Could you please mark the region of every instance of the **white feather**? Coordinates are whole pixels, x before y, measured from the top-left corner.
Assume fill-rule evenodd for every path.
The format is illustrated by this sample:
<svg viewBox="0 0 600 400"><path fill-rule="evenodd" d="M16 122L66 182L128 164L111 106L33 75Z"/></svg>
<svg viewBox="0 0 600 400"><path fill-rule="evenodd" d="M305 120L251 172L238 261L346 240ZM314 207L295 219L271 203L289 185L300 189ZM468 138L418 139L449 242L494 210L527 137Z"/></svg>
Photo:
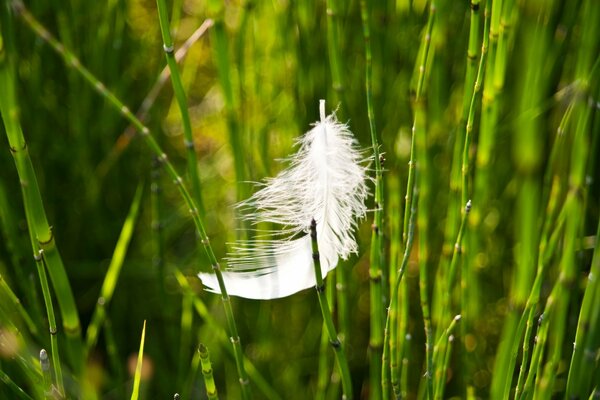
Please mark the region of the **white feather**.
<svg viewBox="0 0 600 400"><path fill-rule="evenodd" d="M317 237L323 278L336 266L339 258L346 259L358 250L353 234L357 217L363 217L366 212L364 201L368 194L366 167L357 143L347 125L338 122L334 113L325 117L325 101L320 100L320 122L315 123L314 127L297 141L300 150L290 158L290 166L275 177L268 179L252 197L239 205L244 218L254 223L267 222L279 225L281 229L273 240L257 239L246 242L236 242L227 258L228 267L223 275L228 294L251 299L271 299L285 297L315 285L310 234L310 224L313 218L317 224ZM200 273L199 277L210 291L220 292L215 274Z"/></svg>

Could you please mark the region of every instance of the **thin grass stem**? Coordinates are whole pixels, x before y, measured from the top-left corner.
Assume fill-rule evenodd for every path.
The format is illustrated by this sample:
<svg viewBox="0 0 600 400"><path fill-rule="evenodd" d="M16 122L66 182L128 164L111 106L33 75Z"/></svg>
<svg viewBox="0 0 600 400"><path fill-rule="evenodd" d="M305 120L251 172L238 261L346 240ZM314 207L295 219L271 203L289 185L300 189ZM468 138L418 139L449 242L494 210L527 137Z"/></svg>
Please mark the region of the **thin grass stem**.
<svg viewBox="0 0 600 400"><path fill-rule="evenodd" d="M204 214L204 207L202 199L200 178L198 172L198 162L196 154L186 95L184 90L175 55L174 43L171 37L169 20L168 18L166 0L157 0L157 5L165 55L170 72L170 77L174 92L180 111L182 119L184 143L187 154L187 161L188 173L190 178L193 197L200 212Z"/></svg>
<svg viewBox="0 0 600 400"><path fill-rule="evenodd" d="M339 339L335 328L325 292L325 286L323 282L323 277L321 269L317 238L316 222L313 218L311 222L311 231L312 253L316 282L316 288L324 322L326 326L330 342L333 347L341 377L344 396L343 399L350 400L353 398L353 392L350 372L346 357L342 344Z"/></svg>
<svg viewBox="0 0 600 400"><path fill-rule="evenodd" d="M201 343L198 350L200 357L201 362L203 379L204 379L207 396L208 399L218 399L218 395L216 386L214 381L211 363L208 350L206 346Z"/></svg>
<svg viewBox="0 0 600 400"><path fill-rule="evenodd" d="M366 0L360 0L360 6L365 48L365 85L367 110L375 168L375 177L374 216L372 227L369 274L370 278L370 335L369 346L370 362L369 366L370 376L369 385L371 398L375 400L382 398L381 388L382 380L380 363L383 355L384 323L383 318L384 314L383 305L384 298L382 284L383 278L382 274L383 252L383 216L384 206L382 168L383 159L380 155L379 142L377 134L373 104L372 87L372 59L370 21L369 5Z"/></svg>

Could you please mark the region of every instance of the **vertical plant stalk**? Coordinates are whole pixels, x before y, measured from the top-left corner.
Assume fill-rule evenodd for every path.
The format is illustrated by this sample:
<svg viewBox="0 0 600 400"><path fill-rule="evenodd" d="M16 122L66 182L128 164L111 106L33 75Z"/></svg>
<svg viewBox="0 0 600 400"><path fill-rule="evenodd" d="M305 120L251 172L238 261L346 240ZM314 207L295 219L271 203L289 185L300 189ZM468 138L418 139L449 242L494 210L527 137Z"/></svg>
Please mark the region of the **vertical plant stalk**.
<svg viewBox="0 0 600 400"><path fill-rule="evenodd" d="M539 269L541 234L539 227L543 213L539 210L542 197L541 176L542 154L539 149L543 147L543 133L546 127L545 119L540 115L535 115L529 112L542 102L548 87L543 60L551 44L552 28L548 26L548 19L554 7L553 2L547 2L546 7L540 8L536 17L528 16L536 22L532 24L523 23L522 33L528 37L530 46L523 50L522 74L518 86L519 103L516 107L518 114L524 116L515 122L513 145L513 160L518 192L515 214L515 236L519 251L515 252L515 267L512 279L509 298L511 306L505 321L495 364L491 391L492 397L508 395L514 374L514 350L521 342L527 316L525 310L535 284L535 275ZM501 16L495 16L493 8L490 32L490 42L494 37L495 23ZM485 86L494 84L487 77L493 71L487 71ZM552 314L548 309L544 312L546 321ZM486 114L482 114L482 135L484 126L483 120ZM511 1L507 1L505 8L511 5ZM500 57L499 48L496 57Z"/></svg>
<svg viewBox="0 0 600 400"><path fill-rule="evenodd" d="M323 322L321 330L321 338L319 348L319 360L318 369L317 388L315 396L315 400L326 400L327 391L333 384L331 377L332 377L330 365L331 358L328 350L329 341L327 331L327 326L325 322ZM329 307L332 313L336 312L333 306L335 284L335 279L330 279L326 284L326 295ZM344 342L340 337L340 342ZM344 268L336 268L338 270ZM330 274L330 278L334 277Z"/></svg>
<svg viewBox="0 0 600 400"><path fill-rule="evenodd" d="M223 279L221 268L214 253L195 202L172 164L154 137L150 134L150 130L111 92L88 70L81 64L79 60L50 34L29 12L22 4L17 9L19 15L28 27L49 44L65 62L69 66L75 69L108 103L119 111L121 115L134 125L151 151L155 154L169 176L177 187L184 202L189 209L191 217L199 233L199 238L218 281L226 316L229 334L234 350L234 356L244 399L249 399L251 396L248 378L243 363L241 343L237 330L230 299L227 293Z"/></svg>
<svg viewBox="0 0 600 400"><path fill-rule="evenodd" d="M88 352L95 346L100 329L106 318L106 308L111 300L118 281L130 241L132 237L140 206L143 190L143 185L139 184L131 204L128 214L124 223L118 240L114 250L112 258L105 276L98 300L97 300L90 324L86 332L86 352Z"/></svg>
<svg viewBox="0 0 600 400"><path fill-rule="evenodd" d="M58 344L57 329L56 320L46 273L42 255L43 251L38 248L38 255L33 257L35 260L43 296L48 318L49 330L51 345L51 352L56 380L56 386L60 394L64 394L63 374L62 373L61 359ZM32 243L34 242L33 235L31 234Z"/></svg>
<svg viewBox="0 0 600 400"><path fill-rule="evenodd" d="M193 300L194 308L199 317L214 331L223 348L231 355L235 356L234 349L230 345L230 341L227 334L203 301L197 296L193 296ZM261 375L259 370L252 364L250 360L244 357L243 361L246 369L252 381L259 389L265 397L270 400L281 400L281 397L276 393L271 384ZM186 293L193 294L193 291L187 279L178 269L174 269L173 272L176 280L181 289Z"/></svg>
<svg viewBox="0 0 600 400"><path fill-rule="evenodd" d="M444 394L446 379L446 374L449 363L451 351L452 350L451 345L454 340L453 331L456 324L462 319L460 314L454 317L449 325L446 329L440 336L434 348L433 355L434 361L440 365L438 380L435 385L434 394L434 399L440 399L444 398Z"/></svg>
<svg viewBox="0 0 600 400"><path fill-rule="evenodd" d="M220 85L222 89L225 103L227 123L234 162L235 174L237 185L237 201L241 201L246 198L244 185L245 179L245 173L243 151L243 144L238 123L236 117L236 108L234 103L234 99L230 57L224 18L225 6L221 0L209 0L208 5L214 24L211 34L212 46Z"/></svg>
<svg viewBox="0 0 600 400"><path fill-rule="evenodd" d="M128 146L135 135L136 129L133 125L128 125L115 142L113 146L97 167L96 170L99 177L105 176L109 170ZM149 91L135 114L140 121L145 122L152 107L170 75L170 70L168 64L162 70ZM206 19L178 49L175 53L175 58L177 62L181 62L193 44L195 44L204 34L209 29L214 25L212 19Z"/></svg>
<svg viewBox="0 0 600 400"><path fill-rule="evenodd" d="M333 93L333 104L337 106L341 105L346 106L344 99L344 88L342 68L340 43L339 39L340 25L339 19L340 19L339 11L340 5L338 0L326 0L327 29L327 43ZM341 342L347 342L349 333L349 325L348 290L347 292L348 278L348 268L337 268L335 274L335 283L331 278L329 284L336 288L337 296L337 316L339 330L338 332ZM330 304L333 304L333 296L330 296Z"/></svg>
<svg viewBox="0 0 600 400"><path fill-rule="evenodd" d="M327 298L325 294L325 287L322 276L317 238L316 222L313 218L311 222L311 227L310 231L312 246L312 253L314 269L316 281L316 289L323 318L332 347L333 347L342 382L342 386L345 400L353 400L353 392L350 372L347 360L341 343L338 337L333 321Z"/></svg>
<svg viewBox="0 0 600 400"><path fill-rule="evenodd" d="M413 170L413 185L416 184L420 199L417 209L418 250L419 270L419 290L425 335L425 354L426 364L425 379L427 398L432 399L434 394L433 387L434 370L433 355L434 341L429 298L428 258L429 236L428 232L429 218L430 179L428 168L429 161L427 151L426 116L425 104L422 96L426 73L426 67L431 62L429 58L431 43L431 38L435 17L436 7L433 0L430 4L430 10L425 34L422 39L420 52L421 56L418 66L418 76L413 107L414 114L413 137L414 152L411 156L411 165L415 163L413 156L418 160L416 165L417 171ZM407 198L409 198L409 192L412 188L407 186ZM405 205L412 207L411 201Z"/></svg>
<svg viewBox="0 0 600 400"><path fill-rule="evenodd" d="M204 379L207 396L208 399L218 399L217 389L214 381L212 368L208 350L206 346L201 343L198 350L200 357L203 379Z"/></svg>
<svg viewBox="0 0 600 400"><path fill-rule="evenodd" d="M182 119L184 143L187 154L187 168L191 183L192 193L200 212L204 214L204 207L202 199L200 178L198 172L198 162L195 149L186 95L184 90L175 55L174 45L171 36L169 23L165 0L157 0L157 5L163 42L163 47L170 72L170 77L174 92L181 114Z"/></svg>
<svg viewBox="0 0 600 400"><path fill-rule="evenodd" d="M385 369L390 368L389 372L393 393L396 399L402 398L400 383L399 362L399 353L396 347L399 342L398 337L398 323L397 319L398 309L398 292L407 266L411 251L414 237L414 230L416 214L416 202L414 202L412 207L408 229L407 241L401 263L397 273L396 280L392 289L391 299L386 320L385 339L386 346L384 346L382 369L382 379L388 378ZM384 397L387 398L389 391L388 384L384 379L382 387ZM389 357L389 366L385 362ZM418 194L414 194L414 198L417 198Z"/></svg>
<svg viewBox="0 0 600 400"><path fill-rule="evenodd" d="M522 341L522 359L517 384L515 391L515 398L519 398L522 391L529 365L531 335L535 328L534 320L538 305L541 297L542 285L546 275L546 271L558 246L566 219L566 214L564 206L554 224L547 222L553 220L551 217L557 208L558 198L558 184L553 185L552 193L546 214L546 221L540 241L538 266L534 283L526 305L517 329L516 337L519 339L525 330L524 337ZM512 351L512 356L508 365L508 370L512 371L516 363L518 354L519 341L516 339ZM505 383L504 394L509 395L512 384L512 379L507 379ZM550 228L555 225L554 230L550 235Z"/></svg>
<svg viewBox="0 0 600 400"><path fill-rule="evenodd" d="M2 38L0 32L0 108L10 148L21 184L21 188L28 227L32 243L34 258L41 257L38 266L46 266L52 282L62 316L63 326L68 342L70 360L74 371L79 372L81 368L82 353L81 328L74 298L61 257L56 246L53 233L48 222L36 176L19 120L19 113L15 82L15 73L8 52L10 43ZM53 347L53 360L58 359L58 349ZM57 332L55 326L50 335L55 336ZM45 299L47 307L52 302L49 298Z"/></svg>
<svg viewBox="0 0 600 400"><path fill-rule="evenodd" d="M152 220L151 224L153 241L153 266L157 269L159 284L163 297L165 294L165 289L164 285L166 273L165 270L165 241L163 231L162 195L161 174L161 164L157 157L153 157L151 176L151 198Z"/></svg>
<svg viewBox="0 0 600 400"><path fill-rule="evenodd" d="M465 79L463 94L462 112L459 129L454 141L451 169L449 180L450 192L443 249L445 254L455 248L456 238L460 229L461 211L465 203L461 203L462 163L461 155L464 149L464 137L463 128L465 131L469 114L477 70L478 48L480 41L480 17L479 13L480 5L480 0L470 0L470 22ZM434 320L443 326L442 322L447 320L451 314L444 314L447 310L452 284L448 280L448 270L445 264L438 268L436 281L447 285L440 295L442 304L434 303L435 311Z"/></svg>
<svg viewBox="0 0 600 400"><path fill-rule="evenodd" d="M361 16L365 46L365 84L367 108L375 168L375 179L374 220L372 226L372 230L370 254L370 267L369 271L370 281L370 338L369 342L370 362L369 366L370 376L369 387L371 399L377 400L381 398L381 384L382 380L381 371L381 363L383 352L384 324L383 317L384 313L383 306L382 273L383 249L383 212L384 208L383 199L382 159L380 156L379 145L375 123L372 94L372 61L370 19L367 0L360 0Z"/></svg>
<svg viewBox="0 0 600 400"><path fill-rule="evenodd" d="M133 387L132 391L131 400L137 400L139 396L140 385L142 372L143 362L146 327L146 321L144 320L141 336L138 354L136 367L134 377Z"/></svg>

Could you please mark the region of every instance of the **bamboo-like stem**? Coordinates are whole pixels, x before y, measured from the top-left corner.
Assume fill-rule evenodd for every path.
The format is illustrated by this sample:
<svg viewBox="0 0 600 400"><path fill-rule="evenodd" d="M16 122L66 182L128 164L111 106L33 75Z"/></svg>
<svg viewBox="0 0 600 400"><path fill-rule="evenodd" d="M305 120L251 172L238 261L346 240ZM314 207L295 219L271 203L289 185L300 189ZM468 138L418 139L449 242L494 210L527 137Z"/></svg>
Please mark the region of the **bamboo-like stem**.
<svg viewBox="0 0 600 400"><path fill-rule="evenodd" d="M431 34L433 29L435 10L435 3L431 2L430 7L430 11L426 28L425 34L422 38L419 51L419 57L417 67L418 74L414 97L414 105L422 101L423 89L425 80L431 41ZM413 121L410 155L406 194L405 199L405 203L403 225L403 244L407 241L408 228L410 217L410 211L412 207L416 168L416 136L415 121Z"/></svg>
<svg viewBox="0 0 600 400"><path fill-rule="evenodd" d="M18 14L29 28L48 43L63 59L67 65L73 67L108 103L119 111L123 117L133 124L140 133L148 147L155 154L167 173L179 190L181 196L188 208L199 234L199 238L218 281L226 316L228 328L234 350L234 356L244 399L251 398L248 378L243 364L241 342L237 330L230 299L226 290L220 266L211 245L198 209L192 197L172 164L154 137L150 134L150 130L110 91L88 70L84 67L76 57L52 36L31 14L21 3L17 8Z"/></svg>
<svg viewBox="0 0 600 400"><path fill-rule="evenodd" d="M370 362L369 366L370 376L369 390L371 399L377 400L382 397L381 388L382 377L381 372L381 363L383 352L384 326L383 293L382 286L383 238L383 216L384 206L382 168L383 160L380 155L379 144L375 122L372 93L372 61L370 19L367 0L360 0L360 6L365 48L365 84L367 108L375 168L374 218L372 228L369 275L370 279L370 337L369 344Z"/></svg>
<svg viewBox="0 0 600 400"><path fill-rule="evenodd" d="M330 342L333 348L342 381L343 393L343 399L350 400L353 398L353 392L350 372L343 346L338 337L326 296L325 291L318 247L316 222L313 218L311 222L311 227L310 231L312 246L312 254L316 283L316 289L324 322L326 326Z"/></svg>
<svg viewBox="0 0 600 400"><path fill-rule="evenodd" d="M542 284L545 277L547 268L555 252L562 234L566 216L565 208L563 207L554 227L554 231L550 236L550 229L552 224L546 223L541 238L540 245L538 267L535 280L529 297L516 332L516 339L512 351L512 356L508 365L508 370L513 370L516 363L518 351L518 341L525 330L522 349L523 353L519 375L515 392L515 398L518 398L523 389L525 382L525 377L528 370L529 357L530 353L529 345L534 327L534 319L536 310L541 296ZM551 196L546 215L549 221L557 208L558 203L557 199L558 185L554 185L553 191L555 194ZM507 379L505 383L504 393L508 395L511 389L512 383L512 379Z"/></svg>
<svg viewBox="0 0 600 400"><path fill-rule="evenodd" d="M150 188L151 192L152 227L153 249L153 265L157 270L160 289L163 296L165 295L165 289L164 285L165 279L165 241L163 231L162 191L161 176L161 164L157 157L154 157L152 161L151 180L151 184Z"/></svg>
<svg viewBox="0 0 600 400"><path fill-rule="evenodd" d="M426 397L432 400L434 395L434 384L433 380L435 371L433 355L434 340L429 295L428 259L429 245L429 235L428 228L429 224L430 178L429 174L426 126L426 113L424 101L422 97L426 74L426 68L430 61L429 57L431 44L431 37L435 20L436 6L432 0L429 7L429 15L426 30L422 39L420 52L421 56L418 66L418 75L413 106L414 119L413 128L413 138L414 152L411 156L411 164L416 162L414 182L419 192L419 204L417 208L418 251L419 273L419 290L425 335L425 349L426 369L425 373ZM407 187L407 200L410 195L408 191L414 188ZM413 205L407 201L406 208Z"/></svg>
<svg viewBox="0 0 600 400"><path fill-rule="evenodd" d="M171 36L166 4L166 0L157 0L157 5L160 24L163 42L163 47L170 72L170 77L173 89L180 111L182 119L184 143L187 153L187 166L190 179L193 197L200 212L204 214L204 207L202 199L200 178L198 172L198 162L195 149L186 95L184 90L175 55L174 44Z"/></svg>
<svg viewBox="0 0 600 400"><path fill-rule="evenodd" d="M42 255L43 251L38 248L38 256L34 256L35 260L43 296L48 318L49 330L51 345L51 352L55 375L57 388L60 393L64 393L64 388L61 361L58 343L56 319L55 317L54 308L45 269Z"/></svg>
<svg viewBox="0 0 600 400"><path fill-rule="evenodd" d="M35 258L41 257L37 264L39 276L42 280L43 265L47 267L58 302L62 317L63 325L69 345L69 353L73 369L78 372L81 370L82 348L81 343L81 329L78 315L73 295L61 257L55 244L53 233L48 222L44 208L40 190L19 119L19 113L15 82L15 74L10 57L7 51L10 44L7 40L4 45L0 47L0 108L10 149L14 160L21 184L21 189L33 252ZM60 366L56 376L60 378L59 389L62 389L62 377L56 337L53 338L52 359ZM49 290L45 299L50 325L54 319L50 317L52 303ZM57 334L56 325L51 330L51 338ZM0 42L4 41L0 33Z"/></svg>
<svg viewBox="0 0 600 400"><path fill-rule="evenodd" d="M414 230L416 214L416 200L412 206L408 228L407 241L401 263L397 273L396 280L392 289L391 299L386 320L385 336L385 343L382 367L384 369L390 368L390 378L394 396L397 400L402 397L400 385L399 362L398 358L399 354L396 350L398 339L398 324L397 319L398 303L398 291L407 266L411 251L414 237ZM385 359L389 352L389 368L386 364ZM387 396L385 381L383 387L384 395ZM382 377L386 376L385 372L382 372ZM415 194L414 196L415 200L419 194Z"/></svg>
<svg viewBox="0 0 600 400"><path fill-rule="evenodd" d="M198 353L199 351L202 369L202 373L205 384L206 391L208 399L218 399L218 395L216 386L214 381L212 368L208 350L206 346L202 342L199 346Z"/></svg>
<svg viewBox="0 0 600 400"><path fill-rule="evenodd" d="M229 139L232 150L237 188L237 200L241 201L246 198L244 185L246 173L245 172L243 152L243 144L238 123L236 116L236 109L231 72L231 66L229 54L229 49L224 19L225 7L224 3L220 0L212 0L208 2L214 24L211 34L212 47L220 85L222 89L225 104L227 124L229 133Z"/></svg>
<svg viewBox="0 0 600 400"><path fill-rule="evenodd" d="M390 238L388 266L389 276L388 275L389 287L385 289L390 293L390 305L394 296L397 297L396 302L398 302L401 294L400 290L395 288L398 275L398 267L402 262L401 247L402 249L400 224L401 205L399 183L399 176L391 174L388 181L389 204ZM382 396L384 400L388 400L390 392L391 352L396 352L395 357L396 363L398 362L399 348L398 343L389 341L392 329L390 323L395 323L395 329L397 330L399 325L398 320L398 311L397 307L392 311L392 307L388 307L386 317L384 332L384 341L381 370L382 368ZM393 322L389 321L392 317L390 314L393 314Z"/></svg>
<svg viewBox="0 0 600 400"><path fill-rule="evenodd" d="M449 363L451 351L452 350L451 345L454 340L453 332L456 325L461 319L461 315L458 315L453 318L451 322L444 332L440 336L434 348L433 354L434 362L440 366L438 379L434 389L434 399L440 399L444 398L444 394L446 379L446 373Z"/></svg>
<svg viewBox="0 0 600 400"><path fill-rule="evenodd" d="M114 145L103 160L96 169L99 176L105 176L108 171L122 153L128 146L133 138L135 137L136 129L133 125L128 125L116 140ZM147 121L148 114L170 75L170 70L167 64L163 69L148 92L135 114L138 119L143 122ZM175 58L177 62L181 62L193 44L197 42L213 25L212 19L206 19L175 52Z"/></svg>
<svg viewBox="0 0 600 400"><path fill-rule="evenodd" d="M330 366L331 358L328 350L329 342L326 323L323 322L321 330L321 337L319 347L319 360L318 369L317 388L315 396L315 400L325 400L327 394L327 390L331 385L331 370ZM335 310L333 305L335 285L335 280L330 278L325 284L326 286L326 295L331 312L334 314ZM336 270L342 269L344 268L336 268Z"/></svg>
<svg viewBox="0 0 600 400"><path fill-rule="evenodd" d="M56 279L52 281L63 313L63 324L68 337L75 332L67 331L67 317L66 312L70 311L68 315L75 316L70 322L79 324L78 316L75 308L74 301L61 258L52 258L52 268L44 262L44 248L40 237L45 238L50 234L50 239L45 239L47 247L54 240L47 221L36 177L18 117L18 108L14 78L14 72L9 57L6 53L6 47L2 46L0 50L0 109L9 143L21 182L21 187L29 235L44 300L48 320L52 355L56 379L56 386L60 393L64 393L62 370L58 345L57 330L55 314L45 268L47 266L52 278L53 271ZM53 245L49 248L57 253ZM65 292L59 292L59 288L63 288ZM3 40L0 32L0 42Z"/></svg>
<svg viewBox="0 0 600 400"><path fill-rule="evenodd" d="M444 254L448 254L454 247L459 230L460 222L464 203L461 204L462 162L461 155L464 149L464 135L463 130L467 123L477 72L477 63L481 40L480 35L480 0L470 0L470 20L466 70L463 91L462 111L459 128L454 140L452 161L449 182L450 192L443 248ZM449 273L445 263L438 268L436 280L447 284L445 288L434 303L435 310L434 321L441 325L451 314L442 315L442 313L448 311L446 302L448 301L452 285L448 278Z"/></svg>
<svg viewBox="0 0 600 400"><path fill-rule="evenodd" d="M194 308L196 312L204 322L208 326L215 332L223 348L231 355L235 357L235 348L231 347L230 339L223 330L219 323L203 301L197 296L193 296L193 300ZM282 400L280 396L274 390L270 382L263 377L260 372L248 358L244 357L243 360L245 369L253 382L267 399L272 400ZM178 284L185 293L194 293L189 283L186 278L178 269L174 269L173 273Z"/></svg>

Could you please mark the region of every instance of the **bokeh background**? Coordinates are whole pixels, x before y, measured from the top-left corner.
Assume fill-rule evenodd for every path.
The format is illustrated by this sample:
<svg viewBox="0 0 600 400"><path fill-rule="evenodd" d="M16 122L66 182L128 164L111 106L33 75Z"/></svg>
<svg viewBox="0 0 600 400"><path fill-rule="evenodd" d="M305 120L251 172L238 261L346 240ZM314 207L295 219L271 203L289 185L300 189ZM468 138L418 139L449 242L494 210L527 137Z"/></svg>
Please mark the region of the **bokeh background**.
<svg viewBox="0 0 600 400"><path fill-rule="evenodd" d="M474 14L468 1L437 1L421 104L425 112L427 170L418 179L426 184L427 226L418 228L416 235L427 234L426 264L433 308L444 289L445 270L452 256L460 212L460 164L474 76L467 72L479 63L486 16L497 17L484 74L474 106L469 185L473 206L463 242L468 320L447 372L446 397L464 397L468 387L474 397L489 398L503 331L512 312L520 316L536 275L538 259L546 260L537 319L563 271L563 247L570 232L561 231L561 209L577 210L575 264L561 341L550 346L561 348L552 395L564 392L578 318L592 257L599 214L599 42L597 1L486 1L478 3ZM104 329L88 359L85 377L70 378L89 385L87 394L109 399L127 397L131 386L130 357L136 358L142 324L146 319L145 367L151 367L141 385L145 399L171 398L175 392L205 398L200 372L193 373L193 357L200 341L209 347L217 386L222 398L240 399L238 379L226 337L226 324L219 296L203 291L196 274L211 269L177 189L126 120L17 15L10 14L20 119L47 213L73 291L84 331L90 320L118 238L137 187L143 183L141 209L112 300L107 308L108 340ZM253 193L254 184L286 167L280 160L295 151L292 143L318 119L318 100L325 99L368 152L371 146L365 87L365 45L358 1L227 1L173 0L169 5L176 50L209 18L215 23L191 45L180 65L191 118L204 206L203 220L218 258L226 256L227 244L240 235L233 205ZM420 53L430 11L430 1L367 1L371 31L374 115L384 163L384 305L389 303L389 271L397 269L403 252L401 237ZM71 1L25 1L27 9L109 89L134 112L140 107L166 65L155 2L145 0ZM315 293L309 290L278 301L232 300L245 354L265 380L266 389L252 388L258 398L308 399L323 393L327 399L340 397L339 377L334 373L323 392L318 389L322 318ZM0 244L0 272L43 332L30 337L21 350L34 355L48 345L47 322L29 240L17 173L6 140L2 139L0 157L0 202L3 227ZM348 326L343 334L358 397L369 398L369 279L370 213L357 230L360 253L338 266L348 271ZM419 288L419 260L416 243L404 279L401 299L406 315L401 333L411 335L405 379L409 399L423 392L424 338ZM168 79L144 120L188 185L180 114ZM14 361L0 356L0 367L25 389L32 384ZM557 228L560 237L550 255L538 255L543 236ZM474 54L468 55L472 17L479 21ZM156 203L159 207L164 255L158 257ZM452 312L460 313L459 279L452 288ZM173 271L182 272L192 291L183 290ZM4 310L0 329L8 329L13 314ZM205 305L213 324L198 313L198 302ZM0 397L12 398L8 386L0 385ZM331 49L332 27L337 31L337 46ZM598 378L597 356L589 367ZM332 354L327 355L328 371L334 371ZM436 330L447 323L434 320Z"/></svg>

